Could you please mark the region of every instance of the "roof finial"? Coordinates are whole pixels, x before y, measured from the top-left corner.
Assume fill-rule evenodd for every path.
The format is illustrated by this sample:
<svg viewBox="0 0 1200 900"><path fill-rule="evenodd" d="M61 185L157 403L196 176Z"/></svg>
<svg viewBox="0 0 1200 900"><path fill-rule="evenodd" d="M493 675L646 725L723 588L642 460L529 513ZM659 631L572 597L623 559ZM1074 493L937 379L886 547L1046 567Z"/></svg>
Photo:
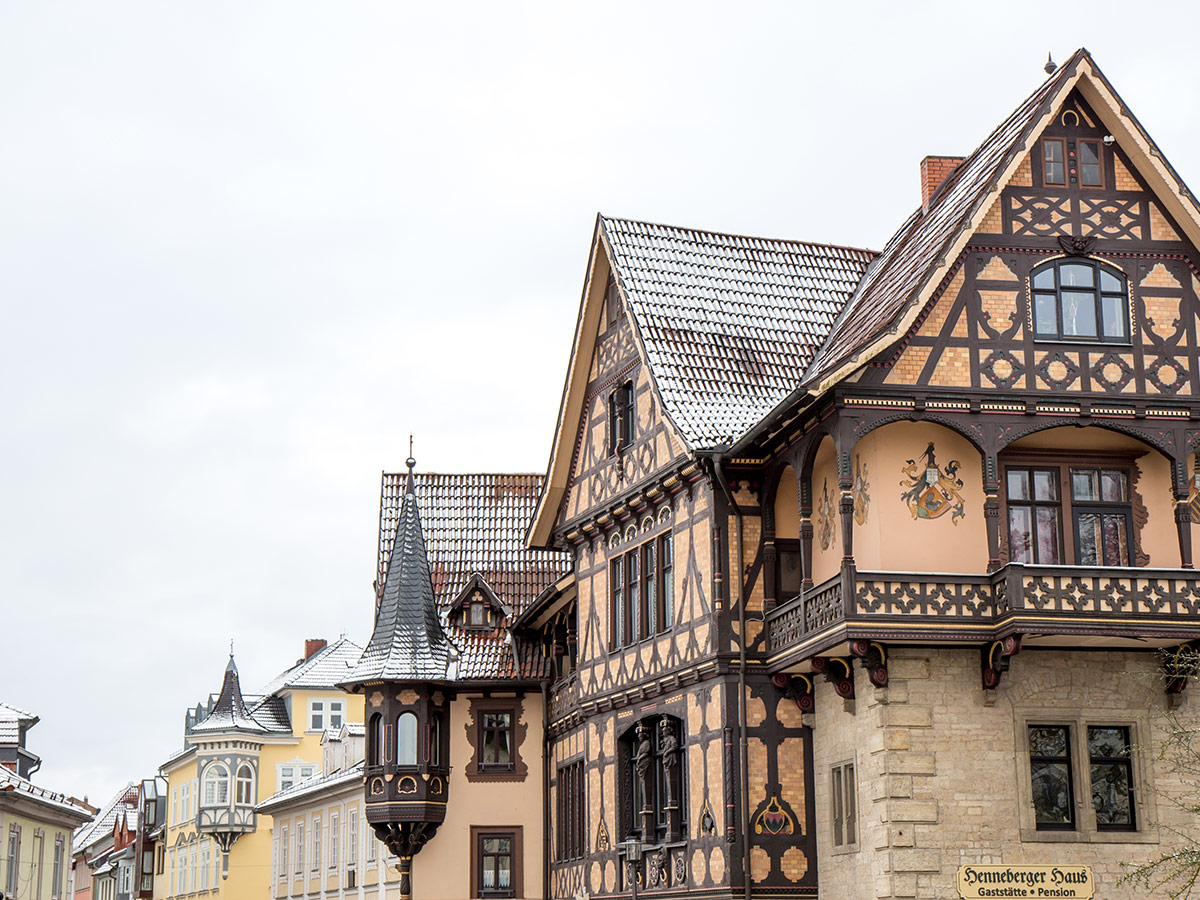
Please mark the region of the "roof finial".
<svg viewBox="0 0 1200 900"><path fill-rule="evenodd" d="M1052 58L1051 53L1048 52L1047 61L1044 66L1044 70L1048 75L1054 73L1058 67Z"/></svg>
<svg viewBox="0 0 1200 900"><path fill-rule="evenodd" d="M231 638L230 643L230 657L233 658L234 654L234 639Z"/></svg>
<svg viewBox="0 0 1200 900"><path fill-rule="evenodd" d="M410 433L410 451L406 463L408 470L406 482L406 493L411 493L415 494L415 483L413 473L416 461L413 455L413 435Z"/></svg>

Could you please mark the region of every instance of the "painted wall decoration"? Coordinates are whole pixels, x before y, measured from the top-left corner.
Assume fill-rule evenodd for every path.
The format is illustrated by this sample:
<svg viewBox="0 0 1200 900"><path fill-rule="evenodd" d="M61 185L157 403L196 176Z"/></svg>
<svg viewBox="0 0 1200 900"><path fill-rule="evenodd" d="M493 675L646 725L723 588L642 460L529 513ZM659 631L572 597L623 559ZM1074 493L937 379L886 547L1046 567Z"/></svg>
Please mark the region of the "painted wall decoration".
<svg viewBox="0 0 1200 900"><path fill-rule="evenodd" d="M828 550L833 542L835 515L834 504L829 490L828 479L825 479L823 486L823 494L817 506L816 513L817 534L822 551Z"/></svg>
<svg viewBox="0 0 1200 900"><path fill-rule="evenodd" d="M915 459L908 459L902 469L903 478L899 485L905 489L901 495L914 519L936 519L949 512L955 525L965 514L965 505L960 493L964 487L964 482L957 476L961 463L954 459L941 468L936 461L934 443L930 442L924 453Z"/></svg>
<svg viewBox="0 0 1200 900"><path fill-rule="evenodd" d="M852 491L852 496L854 503L854 518L858 525L865 525L868 519L870 501L867 465L861 461L861 457L856 453L855 458L855 476Z"/></svg>
<svg viewBox="0 0 1200 900"><path fill-rule="evenodd" d="M775 835L795 833L795 822L791 814L780 806L778 795L773 795L766 806L755 819L753 828L756 834L766 834Z"/></svg>
<svg viewBox="0 0 1200 900"><path fill-rule="evenodd" d="M1200 524L1200 451L1193 456L1192 476L1187 499L1182 501L1176 501L1176 507L1181 503L1186 505L1190 514L1190 521L1194 524Z"/></svg>
<svg viewBox="0 0 1200 900"><path fill-rule="evenodd" d="M605 823L602 818L597 829L596 844L597 852L607 851L610 847L610 841L608 831Z"/></svg>

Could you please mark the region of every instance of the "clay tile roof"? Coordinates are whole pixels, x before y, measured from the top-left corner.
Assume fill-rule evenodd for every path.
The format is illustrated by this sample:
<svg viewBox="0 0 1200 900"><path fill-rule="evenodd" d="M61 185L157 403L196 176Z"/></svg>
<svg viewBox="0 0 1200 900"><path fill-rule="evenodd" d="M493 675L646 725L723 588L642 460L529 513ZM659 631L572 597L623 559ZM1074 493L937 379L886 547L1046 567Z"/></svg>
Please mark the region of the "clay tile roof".
<svg viewBox="0 0 1200 900"><path fill-rule="evenodd" d="M924 286L950 248L970 222L1016 154L1023 153L1030 133L1063 83L1070 79L1087 52L1080 49L1038 88L959 165L946 184L935 195L927 213L918 208L889 241L863 278L805 375L805 382L814 387L892 328L915 294Z"/></svg>
<svg viewBox="0 0 1200 900"><path fill-rule="evenodd" d="M707 449L734 442L797 388L805 370L873 258L875 251L804 242L739 236L601 217L601 230L622 295L633 316L645 356L668 416L692 449Z"/></svg>
<svg viewBox="0 0 1200 900"><path fill-rule="evenodd" d="M458 679L539 678L545 668L540 652L523 651L519 671L506 627L484 632L460 628L447 622L447 611L474 575L480 575L515 619L544 589L571 569L568 553L526 549L524 535L537 503L544 476L533 474L454 474L417 472L414 476L434 596L447 635L458 650ZM392 550L405 475L385 473L382 478L377 588L384 584Z"/></svg>

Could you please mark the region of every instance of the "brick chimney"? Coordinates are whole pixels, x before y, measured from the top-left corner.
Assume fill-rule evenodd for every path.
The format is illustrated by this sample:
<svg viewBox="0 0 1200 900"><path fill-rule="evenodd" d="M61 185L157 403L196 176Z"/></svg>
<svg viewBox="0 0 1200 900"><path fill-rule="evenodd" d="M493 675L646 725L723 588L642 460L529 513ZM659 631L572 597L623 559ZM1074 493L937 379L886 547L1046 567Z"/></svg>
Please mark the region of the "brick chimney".
<svg viewBox="0 0 1200 900"><path fill-rule="evenodd" d="M304 655L303 659L308 660L315 654L324 649L327 645L326 639L307 639L305 642Z"/></svg>
<svg viewBox="0 0 1200 900"><path fill-rule="evenodd" d="M939 188L953 173L964 158L960 157L928 156L921 161L921 191L923 212L928 213L930 201Z"/></svg>

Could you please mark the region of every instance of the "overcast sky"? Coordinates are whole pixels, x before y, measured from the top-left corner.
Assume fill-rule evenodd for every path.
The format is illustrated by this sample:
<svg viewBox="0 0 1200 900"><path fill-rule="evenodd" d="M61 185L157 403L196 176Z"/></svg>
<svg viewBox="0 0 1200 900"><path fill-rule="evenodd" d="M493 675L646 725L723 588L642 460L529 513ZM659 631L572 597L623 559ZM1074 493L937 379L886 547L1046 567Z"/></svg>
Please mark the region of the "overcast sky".
<svg viewBox="0 0 1200 900"><path fill-rule="evenodd" d="M3 414L0 450L0 698L41 715L28 745L45 759L38 783L102 802L126 781L149 776L182 741L183 709L219 687L231 637L247 691L294 663L306 637L369 636L380 471L402 468L410 431L421 470L544 472L596 213L747 234L879 247L919 201L918 161L926 154L966 154L1042 80L1047 50L1060 62L1083 44L1188 182L1200 185L1200 70L1195 63L1195 4L725 3L312 3L4 2L0 2L0 392Z"/></svg>

